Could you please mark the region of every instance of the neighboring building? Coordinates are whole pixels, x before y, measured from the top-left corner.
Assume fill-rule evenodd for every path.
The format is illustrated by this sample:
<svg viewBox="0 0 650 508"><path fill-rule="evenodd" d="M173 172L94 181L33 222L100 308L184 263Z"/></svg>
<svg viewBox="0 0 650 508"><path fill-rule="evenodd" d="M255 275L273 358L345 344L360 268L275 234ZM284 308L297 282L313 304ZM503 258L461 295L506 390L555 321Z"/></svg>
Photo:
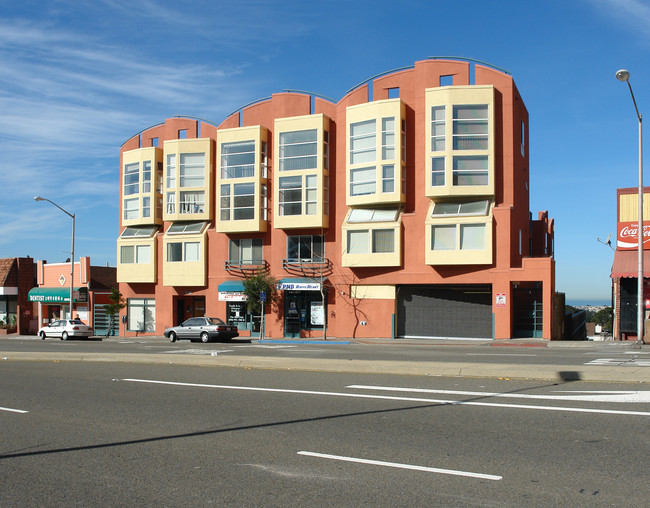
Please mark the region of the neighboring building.
<svg viewBox="0 0 650 508"><path fill-rule="evenodd" d="M37 323L33 304L29 303L28 296L29 290L35 286L35 267L34 260L28 256L24 258L6 258L0 259L0 322L9 326L8 330L15 330L18 334L36 333Z"/></svg>
<svg viewBox="0 0 650 508"><path fill-rule="evenodd" d="M408 68L384 74L351 90L338 104L308 93L280 93L241 109L216 126L202 120L174 117L131 138L121 147L120 234L117 243L117 278L126 301L126 334L158 334L192 316L216 315L240 326L242 336L255 335L260 318L249 313L242 292L242 280L249 274L265 271L278 279L283 301L266 311L266 336L322 336L324 323L329 337L453 337L508 338L518 336L551 338L555 291L554 224L545 211L533 220L529 210L529 174L528 113L511 76L488 66L459 61L429 59Z"/></svg>
<svg viewBox="0 0 650 508"><path fill-rule="evenodd" d="M638 275L638 188L617 188L617 236L616 247L611 274L612 282L614 322L613 327L613 338L624 340L637 340ZM647 321L649 316L650 302L650 288L646 280L650 275L650 223L644 218L650 216L650 189L644 187L643 198L643 239L644 277L643 285L644 305L644 316ZM646 320L645 331L647 336L649 327Z"/></svg>
<svg viewBox="0 0 650 508"><path fill-rule="evenodd" d="M109 320L104 309L104 305L110 303L109 298L112 288L118 287L116 279L116 267L91 266L89 257L81 257L78 262L74 262L73 297L72 313L70 309L70 284L71 266L70 262L60 263L47 263L47 261L38 261L36 268L36 282L39 286L29 290L29 302L37 302L38 328L56 319L79 316L81 320L93 327L95 334L100 335L105 334L108 328ZM111 334L117 334L117 329L111 330Z"/></svg>

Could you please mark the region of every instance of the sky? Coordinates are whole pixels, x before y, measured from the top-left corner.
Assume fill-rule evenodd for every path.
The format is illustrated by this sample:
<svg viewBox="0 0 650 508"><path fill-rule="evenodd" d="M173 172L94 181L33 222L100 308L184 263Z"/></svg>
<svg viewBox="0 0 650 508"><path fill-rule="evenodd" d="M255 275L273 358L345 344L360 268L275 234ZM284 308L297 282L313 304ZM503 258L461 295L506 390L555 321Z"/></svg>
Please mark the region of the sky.
<svg viewBox="0 0 650 508"><path fill-rule="evenodd" d="M416 0L332 0L325 2L270 0L48 0L25 0L0 3L0 257L25 257L63 263L70 255L71 220L49 203L33 201L35 195L46 197L76 216L75 257L90 256L92 264L116 266L116 241L119 231L119 150L131 136L174 115L199 117L217 125L243 105L286 89L310 91L339 101L349 89L372 76L434 56L463 57L486 62L510 71L530 113L530 212L547 210L555 225L556 290L565 293L568 303L610 302L613 250L597 239L616 238L616 188L638 186L638 123L628 86L614 78L618 69L627 68L641 115L650 108L650 0L550 0L531 2L516 0Z"/></svg>

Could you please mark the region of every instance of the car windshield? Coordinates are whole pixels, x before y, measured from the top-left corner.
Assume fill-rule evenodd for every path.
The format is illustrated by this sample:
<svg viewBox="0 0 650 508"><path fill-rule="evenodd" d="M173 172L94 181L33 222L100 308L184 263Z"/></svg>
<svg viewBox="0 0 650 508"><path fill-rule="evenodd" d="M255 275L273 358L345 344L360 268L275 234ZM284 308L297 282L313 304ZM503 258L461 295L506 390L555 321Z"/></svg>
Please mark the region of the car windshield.
<svg viewBox="0 0 650 508"><path fill-rule="evenodd" d="M217 318L207 318L209 324L212 325L223 325L225 324L221 319Z"/></svg>

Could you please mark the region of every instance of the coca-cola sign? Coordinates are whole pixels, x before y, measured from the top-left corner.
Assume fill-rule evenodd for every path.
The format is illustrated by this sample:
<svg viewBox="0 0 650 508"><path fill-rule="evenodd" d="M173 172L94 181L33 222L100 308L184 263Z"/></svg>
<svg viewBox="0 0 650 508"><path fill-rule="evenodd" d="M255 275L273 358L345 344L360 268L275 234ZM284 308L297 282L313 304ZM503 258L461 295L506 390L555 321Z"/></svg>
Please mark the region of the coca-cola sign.
<svg viewBox="0 0 650 508"><path fill-rule="evenodd" d="M638 249L638 222L618 222L617 241L617 250L634 250ZM646 223L643 227L643 250L650 249L650 224Z"/></svg>

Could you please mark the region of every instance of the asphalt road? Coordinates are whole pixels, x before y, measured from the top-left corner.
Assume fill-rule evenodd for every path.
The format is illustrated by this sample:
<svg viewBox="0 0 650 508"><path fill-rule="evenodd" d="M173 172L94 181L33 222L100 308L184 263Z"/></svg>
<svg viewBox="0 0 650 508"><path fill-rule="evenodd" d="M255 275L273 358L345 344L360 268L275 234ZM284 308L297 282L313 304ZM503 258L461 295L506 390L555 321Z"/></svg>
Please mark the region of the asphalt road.
<svg viewBox="0 0 650 508"><path fill-rule="evenodd" d="M488 380L284 371L235 368L81 362L22 362L0 361L0 421L3 431L0 447L0 506L507 506L648 506L650 491L646 476L650 443L650 391L639 385Z"/></svg>

